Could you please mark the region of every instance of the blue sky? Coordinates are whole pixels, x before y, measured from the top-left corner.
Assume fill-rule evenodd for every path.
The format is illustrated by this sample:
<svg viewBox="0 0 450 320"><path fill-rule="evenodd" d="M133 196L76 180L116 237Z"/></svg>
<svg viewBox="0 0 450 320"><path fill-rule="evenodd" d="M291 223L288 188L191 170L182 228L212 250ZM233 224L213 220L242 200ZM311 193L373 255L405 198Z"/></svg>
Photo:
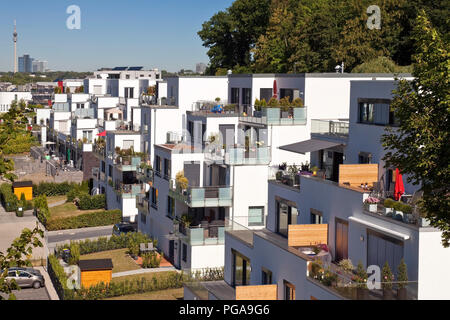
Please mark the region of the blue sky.
<svg viewBox="0 0 450 320"><path fill-rule="evenodd" d="M194 69L197 62L208 62L206 50L197 34L203 22L209 19L213 14L230 6L233 0L195 0L191 1L175 0L49 0L2 1L0 12L0 71L13 71L13 21L17 19L18 43L18 56L29 54L34 58L48 61L48 67L53 70L92 71L102 67L127 66L140 66L177 71L182 68ZM69 16L65 11L69 5L78 5L81 10L81 30L68 30L65 22Z"/></svg>

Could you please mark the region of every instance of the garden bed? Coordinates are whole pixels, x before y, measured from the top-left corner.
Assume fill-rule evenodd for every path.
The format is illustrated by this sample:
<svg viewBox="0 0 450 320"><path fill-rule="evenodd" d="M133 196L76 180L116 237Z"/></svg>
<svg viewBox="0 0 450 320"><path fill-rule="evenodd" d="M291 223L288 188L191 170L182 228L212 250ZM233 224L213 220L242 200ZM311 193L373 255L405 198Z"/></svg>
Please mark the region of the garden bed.
<svg viewBox="0 0 450 320"><path fill-rule="evenodd" d="M140 267L131 257L127 252L129 250L125 248L126 249L120 249L100 252L88 254L80 256L80 260L99 259L104 259L108 258L112 259L113 264L113 268L112 272L115 273L127 271L140 269Z"/></svg>
<svg viewBox="0 0 450 320"><path fill-rule="evenodd" d="M137 294L127 295L109 298L103 300L182 300L184 296L183 288L177 288L175 289L170 289L152 292Z"/></svg>

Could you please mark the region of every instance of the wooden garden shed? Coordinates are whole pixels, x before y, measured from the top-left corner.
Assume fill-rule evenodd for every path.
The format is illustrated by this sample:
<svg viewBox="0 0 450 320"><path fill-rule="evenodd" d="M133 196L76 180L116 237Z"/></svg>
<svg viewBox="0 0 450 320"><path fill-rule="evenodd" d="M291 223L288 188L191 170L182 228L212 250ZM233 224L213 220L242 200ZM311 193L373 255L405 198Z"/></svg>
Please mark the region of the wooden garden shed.
<svg viewBox="0 0 450 320"><path fill-rule="evenodd" d="M19 181L17 182L13 182L12 187L13 187L13 191L16 196L20 200L22 192L25 196L26 201L34 199L33 198L33 185L32 181Z"/></svg>
<svg viewBox="0 0 450 320"><path fill-rule="evenodd" d="M106 284L109 284L112 278L112 274L113 264L111 259L97 259L95 260L80 260L78 264L80 269L81 276L81 285L86 288L88 288L102 282Z"/></svg>

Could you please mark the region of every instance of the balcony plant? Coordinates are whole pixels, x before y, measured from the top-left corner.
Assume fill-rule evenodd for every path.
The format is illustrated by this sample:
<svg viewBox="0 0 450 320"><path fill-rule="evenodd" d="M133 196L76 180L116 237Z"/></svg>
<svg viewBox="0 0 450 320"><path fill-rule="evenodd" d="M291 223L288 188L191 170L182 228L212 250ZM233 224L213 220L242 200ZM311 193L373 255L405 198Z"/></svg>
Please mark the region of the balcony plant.
<svg viewBox="0 0 450 320"><path fill-rule="evenodd" d="M376 213L378 208L378 203L381 201L377 198L373 197L369 197L364 201L365 205L370 212L372 212Z"/></svg>
<svg viewBox="0 0 450 320"><path fill-rule="evenodd" d="M390 216L392 215L394 211L394 207L395 201L392 199L388 198L384 200L384 215L386 216Z"/></svg>
<svg viewBox="0 0 450 320"><path fill-rule="evenodd" d="M254 106L254 111L255 111L254 113L262 111L261 110L261 101L259 99L255 99ZM256 114L253 115L257 116Z"/></svg>
<svg viewBox="0 0 450 320"><path fill-rule="evenodd" d="M352 261L349 259L344 259L340 261L338 265L339 265L340 269L341 267L343 271L349 274L351 274L353 272L354 268Z"/></svg>
<svg viewBox="0 0 450 320"><path fill-rule="evenodd" d="M280 107L282 114L282 118L287 118L288 116L289 111L291 107L291 103L288 96L283 98L279 100Z"/></svg>
<svg viewBox="0 0 450 320"><path fill-rule="evenodd" d="M312 172L314 176L316 176L318 171L319 171L319 168L317 166L313 166L311 169Z"/></svg>
<svg viewBox="0 0 450 320"><path fill-rule="evenodd" d="M176 174L176 186L177 190L179 190L184 194L186 191L188 187L189 182L188 180L184 175L184 171L181 171Z"/></svg>
<svg viewBox="0 0 450 320"><path fill-rule="evenodd" d="M274 97L272 97L268 102L268 107L275 108L279 107L280 105L280 104L279 100Z"/></svg>
<svg viewBox="0 0 450 320"><path fill-rule="evenodd" d="M188 229L193 221L193 218L187 214L183 214L180 219L182 224L185 229Z"/></svg>
<svg viewBox="0 0 450 320"><path fill-rule="evenodd" d="M397 298L400 300L406 300L407 298L407 292L406 288L408 280L407 269L407 267L405 263L403 257L398 267L397 279L398 283Z"/></svg>
<svg viewBox="0 0 450 320"><path fill-rule="evenodd" d="M366 271L364 267L363 266L361 261L359 261L359 262L356 269L356 274L353 278L353 279L357 284L357 300L367 300L368 298L367 282L368 276Z"/></svg>
<svg viewBox="0 0 450 320"><path fill-rule="evenodd" d="M393 300L392 284L394 277L389 266L388 262L386 261L385 265L383 266L382 273L382 279L383 299L386 300Z"/></svg>
<svg viewBox="0 0 450 320"><path fill-rule="evenodd" d="M236 106L235 104L229 104L224 106L225 113L229 113L227 114L233 113L235 112Z"/></svg>
<svg viewBox="0 0 450 320"><path fill-rule="evenodd" d="M297 99L294 99L292 103L293 107L297 108L302 107L304 107L304 104L303 99L299 98L295 98Z"/></svg>
<svg viewBox="0 0 450 320"><path fill-rule="evenodd" d="M419 223L420 227L428 227L430 225L430 221L427 219L427 215L425 211L418 209L420 210L419 214L420 216Z"/></svg>
<svg viewBox="0 0 450 320"><path fill-rule="evenodd" d="M403 213L403 221L406 223L412 223L414 219L413 218L412 211L413 207L407 204L402 204L401 209Z"/></svg>

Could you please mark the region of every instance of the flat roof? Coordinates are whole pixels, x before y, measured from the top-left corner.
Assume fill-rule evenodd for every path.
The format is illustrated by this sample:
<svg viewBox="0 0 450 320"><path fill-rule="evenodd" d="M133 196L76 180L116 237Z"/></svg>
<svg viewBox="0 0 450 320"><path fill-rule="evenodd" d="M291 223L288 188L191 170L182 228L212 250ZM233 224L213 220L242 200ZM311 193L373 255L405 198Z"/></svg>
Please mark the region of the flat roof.
<svg viewBox="0 0 450 320"><path fill-rule="evenodd" d="M105 270L112 270L113 268L113 264L111 259L96 259L94 260L80 260L78 264L79 267L81 271L86 271Z"/></svg>
<svg viewBox="0 0 450 320"><path fill-rule="evenodd" d="M397 76L400 77L412 77L412 73L401 73L397 74L389 73L335 73L332 72L328 73L299 73L293 74L271 73L249 74L232 74L228 77L253 77L257 78L270 77L291 77L320 78L363 78L384 77L388 78Z"/></svg>
<svg viewBox="0 0 450 320"><path fill-rule="evenodd" d="M33 184L32 181L16 181L18 182L13 182L12 186L14 187L12 188L28 187L32 187Z"/></svg>

